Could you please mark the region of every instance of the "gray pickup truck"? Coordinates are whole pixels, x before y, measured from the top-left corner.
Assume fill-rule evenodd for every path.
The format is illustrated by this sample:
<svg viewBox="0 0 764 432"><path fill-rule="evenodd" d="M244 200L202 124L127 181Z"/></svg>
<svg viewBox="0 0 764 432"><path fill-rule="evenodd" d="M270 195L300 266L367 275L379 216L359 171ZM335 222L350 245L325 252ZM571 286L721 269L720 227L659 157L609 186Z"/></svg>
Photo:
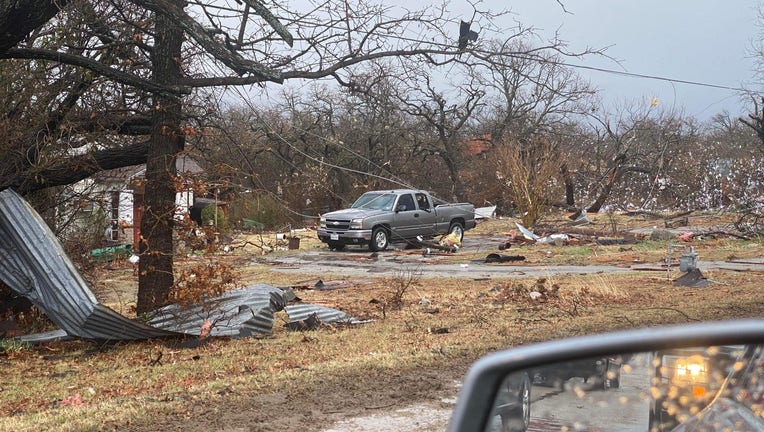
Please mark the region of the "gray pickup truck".
<svg viewBox="0 0 764 432"><path fill-rule="evenodd" d="M401 189L399 190L383 190L366 192L347 209L339 210L322 215L317 233L320 240L328 245L330 249L341 250L347 245L368 245L372 251L385 250L391 242L402 241L410 241L420 236L427 239L446 234L455 234L461 242L464 231L475 227L474 206L468 203L445 203L435 202L427 191Z"/></svg>

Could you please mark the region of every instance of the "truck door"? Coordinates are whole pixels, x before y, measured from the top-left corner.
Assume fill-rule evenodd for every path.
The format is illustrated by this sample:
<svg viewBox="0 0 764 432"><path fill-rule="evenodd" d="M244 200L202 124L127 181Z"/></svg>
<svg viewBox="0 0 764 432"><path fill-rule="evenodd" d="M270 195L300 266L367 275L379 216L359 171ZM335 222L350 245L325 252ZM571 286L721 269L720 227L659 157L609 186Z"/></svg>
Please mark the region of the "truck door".
<svg viewBox="0 0 764 432"><path fill-rule="evenodd" d="M417 235L421 235L426 238L434 237L437 234L436 229L437 216L428 194L419 192L415 194L418 211L414 216L419 226Z"/></svg>
<svg viewBox="0 0 764 432"><path fill-rule="evenodd" d="M394 209L394 213L392 223L392 239L411 238L417 235L416 231L419 229L418 212L413 196L409 193L405 193L400 195Z"/></svg>

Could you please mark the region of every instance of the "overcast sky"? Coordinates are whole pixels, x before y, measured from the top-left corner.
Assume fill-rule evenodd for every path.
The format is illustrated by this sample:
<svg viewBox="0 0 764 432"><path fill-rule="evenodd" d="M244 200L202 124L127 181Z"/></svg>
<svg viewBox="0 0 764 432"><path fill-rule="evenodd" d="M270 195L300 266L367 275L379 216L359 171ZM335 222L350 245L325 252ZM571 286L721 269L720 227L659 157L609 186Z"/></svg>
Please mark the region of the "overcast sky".
<svg viewBox="0 0 764 432"><path fill-rule="evenodd" d="M539 33L549 35L558 29L561 36L574 49L609 46L606 53L620 61L620 65L606 59L590 59L582 64L634 73L732 87L749 87L753 79L753 62L750 56L750 48L759 31L757 25L757 0L563 0L567 14L555 0L498 0L490 2L512 10L514 19L539 29ZM649 103L656 97L663 108L684 108L684 113L704 119L724 110L736 115L743 112L743 101L734 91L623 76L580 69L579 73L600 89L605 104L609 107L631 101Z"/></svg>

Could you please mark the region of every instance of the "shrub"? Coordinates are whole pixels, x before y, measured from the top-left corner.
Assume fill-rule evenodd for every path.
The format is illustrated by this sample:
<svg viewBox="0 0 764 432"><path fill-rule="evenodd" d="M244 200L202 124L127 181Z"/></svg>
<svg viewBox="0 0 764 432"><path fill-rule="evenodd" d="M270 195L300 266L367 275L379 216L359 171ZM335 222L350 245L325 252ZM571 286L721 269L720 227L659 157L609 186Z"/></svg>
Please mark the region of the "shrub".
<svg viewBox="0 0 764 432"><path fill-rule="evenodd" d="M230 231L230 228L228 218L224 211L219 207L215 205L209 205L202 210L201 215L202 224L204 227L217 226L217 231L221 233L226 233Z"/></svg>
<svg viewBox="0 0 764 432"><path fill-rule="evenodd" d="M243 225L243 219L247 219L256 221L262 224L263 228L268 230L279 229L294 222L292 215L284 205L275 198L266 194L260 194L258 195L246 195L238 196L231 205L230 214L230 220Z"/></svg>

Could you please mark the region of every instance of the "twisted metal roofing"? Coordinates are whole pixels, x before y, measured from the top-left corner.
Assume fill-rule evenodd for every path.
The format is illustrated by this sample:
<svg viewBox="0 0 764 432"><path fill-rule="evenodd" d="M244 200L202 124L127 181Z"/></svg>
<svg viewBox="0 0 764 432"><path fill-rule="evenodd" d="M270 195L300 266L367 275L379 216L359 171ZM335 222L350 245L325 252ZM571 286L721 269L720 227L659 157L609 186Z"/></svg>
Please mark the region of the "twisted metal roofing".
<svg viewBox="0 0 764 432"><path fill-rule="evenodd" d="M42 341L65 336L101 340L128 340L187 335L199 335L203 325L208 322L212 325L209 336L245 337L272 333L275 312L286 309L290 321L299 321L314 313L321 322L358 322L343 312L334 309L308 304L286 305L296 297L290 289L285 290L266 284L258 284L227 292L200 305L184 308L178 305L169 305L152 313L148 325L130 319L99 303L49 227L32 207L11 189L0 191L0 279L14 291L27 298L64 332L57 331L42 335L32 335L22 338L29 341Z"/></svg>
<svg viewBox="0 0 764 432"><path fill-rule="evenodd" d="M81 338L105 340L124 339L142 339L177 335L177 333L150 327L125 317L99 303L51 230L37 212L17 194L9 188L0 192L0 279L13 290L27 298L51 320L69 335Z"/></svg>

